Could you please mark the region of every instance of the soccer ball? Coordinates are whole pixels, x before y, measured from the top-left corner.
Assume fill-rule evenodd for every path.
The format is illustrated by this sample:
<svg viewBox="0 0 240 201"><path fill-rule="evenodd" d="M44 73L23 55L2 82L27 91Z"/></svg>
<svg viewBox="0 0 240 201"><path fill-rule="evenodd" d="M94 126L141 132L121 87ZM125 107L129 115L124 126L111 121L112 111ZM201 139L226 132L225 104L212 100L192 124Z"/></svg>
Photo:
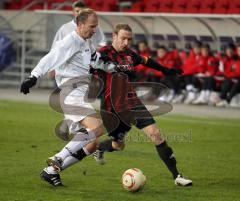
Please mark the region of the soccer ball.
<svg viewBox="0 0 240 201"><path fill-rule="evenodd" d="M122 184L125 189L132 192L137 191L143 188L146 182L146 177L140 169L136 168L132 168L125 171L122 176Z"/></svg>

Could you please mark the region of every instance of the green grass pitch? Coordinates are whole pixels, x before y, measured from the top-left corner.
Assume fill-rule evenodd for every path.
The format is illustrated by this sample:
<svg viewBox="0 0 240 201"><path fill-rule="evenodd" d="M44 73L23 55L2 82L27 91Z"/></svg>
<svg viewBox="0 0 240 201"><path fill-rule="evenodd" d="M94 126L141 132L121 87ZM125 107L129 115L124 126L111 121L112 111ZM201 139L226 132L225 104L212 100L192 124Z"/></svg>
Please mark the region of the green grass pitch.
<svg viewBox="0 0 240 201"><path fill-rule="evenodd" d="M170 174L164 165L159 159L154 147L138 130L132 129L127 140L127 147L123 152L106 153L107 164L103 166L97 165L92 157L88 157L78 164L62 172L62 179L66 187L55 188L40 180L39 175L45 164L45 159L60 150L65 144L54 136L54 127L62 118L61 114L55 112L46 105L25 103L20 102L0 101L0 201L101 201L161 201L189 201L232 201L240 199L240 121L208 118L194 118L185 116L167 115L156 118L157 123L173 148L181 172L193 180L195 186L184 188L175 186ZM120 179L123 172L127 169L133 167L140 168L145 174L147 178L147 183L143 191L135 193L126 192L121 186Z"/></svg>

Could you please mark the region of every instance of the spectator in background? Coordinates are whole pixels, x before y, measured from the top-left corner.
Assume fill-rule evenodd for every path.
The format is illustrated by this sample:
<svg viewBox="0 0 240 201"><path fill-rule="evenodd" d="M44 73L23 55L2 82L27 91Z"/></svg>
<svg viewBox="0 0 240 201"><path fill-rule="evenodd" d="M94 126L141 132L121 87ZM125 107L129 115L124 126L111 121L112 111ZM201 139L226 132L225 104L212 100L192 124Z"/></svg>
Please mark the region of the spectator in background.
<svg viewBox="0 0 240 201"><path fill-rule="evenodd" d="M148 79L150 75L148 74L152 71L149 71L149 68L148 68L141 64L142 65L138 65L135 69L136 71L135 76L135 80L138 81L144 81L148 80ZM142 56L145 57L151 57L151 53L152 54L147 42L147 41L143 40L145 41L139 41L137 44L137 53Z"/></svg>
<svg viewBox="0 0 240 201"><path fill-rule="evenodd" d="M172 56L174 59L174 66L178 68L182 66L182 61L180 56L180 52L175 43L170 43L169 46L169 52Z"/></svg>
<svg viewBox="0 0 240 201"><path fill-rule="evenodd" d="M171 89L170 93L165 97L159 97L159 98L164 100L170 102L172 101L174 97L180 94L180 82L179 77L168 76L168 77L163 76L163 74L158 72L155 72L155 76L157 76L158 80L157 78L158 83L159 81L163 83L169 88ZM169 68L178 67L179 69L179 58L177 55L176 51L172 52L174 51L169 52L165 46L159 46L157 50L157 57L156 59L158 63L165 66Z"/></svg>
<svg viewBox="0 0 240 201"><path fill-rule="evenodd" d="M225 78L220 87L220 96L221 100L220 101L216 103L216 106L222 107L224 106L228 106L230 103L232 99L240 90L240 45L238 45L236 49L237 55L235 56L234 54L235 50L234 46L230 45L229 45L226 50L226 56L222 59L223 65L223 70L222 74L223 74Z"/></svg>
<svg viewBox="0 0 240 201"><path fill-rule="evenodd" d="M186 97L184 103L188 104L193 102L196 98L197 94L197 89L199 85L198 79L194 75L198 73L198 66L197 68L198 61L200 58L201 51L201 47L202 43L200 41L196 41L193 46L192 50L190 52L188 57L184 63L183 64L184 78L186 86Z"/></svg>
<svg viewBox="0 0 240 201"><path fill-rule="evenodd" d="M203 44L201 47L201 52L200 56L198 60L197 69L197 76L201 84L200 87L201 90L199 95L197 99L192 102L194 104L208 104L210 96L210 94L214 89L214 77L218 69L218 65L219 63L217 59L212 53L209 45L207 44Z"/></svg>

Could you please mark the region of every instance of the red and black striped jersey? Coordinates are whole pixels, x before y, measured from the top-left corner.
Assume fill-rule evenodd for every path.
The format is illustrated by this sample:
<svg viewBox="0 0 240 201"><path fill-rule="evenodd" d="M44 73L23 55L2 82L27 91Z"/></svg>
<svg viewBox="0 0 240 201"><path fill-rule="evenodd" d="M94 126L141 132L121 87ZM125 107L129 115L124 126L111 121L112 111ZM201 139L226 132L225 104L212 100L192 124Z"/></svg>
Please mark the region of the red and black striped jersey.
<svg viewBox="0 0 240 201"><path fill-rule="evenodd" d="M132 72L134 71L136 66L140 64L146 64L148 57L145 57L141 56L132 50L128 48L125 51L121 52L117 52L112 45L108 45L110 46L104 46L104 47L100 49L100 52L102 57L106 57L113 62L116 63L116 64L118 71L127 72Z"/></svg>
<svg viewBox="0 0 240 201"><path fill-rule="evenodd" d="M141 102L138 98L130 82L131 75L134 71L136 66L140 64L146 64L148 57L143 57L138 54L131 49L127 49L123 52L118 52L114 49L112 45L104 47L100 49L101 57L107 57L107 60L112 62L116 64L118 72L113 74L108 73L101 71L97 73L98 77L102 80L104 84L102 94L103 101L104 107L107 111L114 109L115 111L130 110Z"/></svg>

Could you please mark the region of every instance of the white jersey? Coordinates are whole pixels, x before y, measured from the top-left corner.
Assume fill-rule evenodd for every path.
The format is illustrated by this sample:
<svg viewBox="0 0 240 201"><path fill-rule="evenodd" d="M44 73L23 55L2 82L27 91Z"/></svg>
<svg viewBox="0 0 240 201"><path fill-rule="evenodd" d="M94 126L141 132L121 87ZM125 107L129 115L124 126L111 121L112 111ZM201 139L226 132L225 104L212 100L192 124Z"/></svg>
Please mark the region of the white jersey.
<svg viewBox="0 0 240 201"><path fill-rule="evenodd" d="M52 48L54 47L57 41L61 40L66 36L73 31L75 31L77 27L77 25L73 20L61 26L57 32L55 36L53 41ZM94 47L97 48L99 46L105 46L106 44L105 39L106 41L105 36L103 32L100 27L97 27L96 29L96 33L92 36L90 40L91 40Z"/></svg>
<svg viewBox="0 0 240 201"><path fill-rule="evenodd" d="M85 40L78 35L76 30L69 34L62 40L56 42L54 46L48 54L44 56L30 74L38 78L43 76L48 72L53 70L57 68L55 77L57 84L59 87L68 80L75 77L84 76L89 75L89 71L91 59L91 55L93 51L90 40Z"/></svg>

